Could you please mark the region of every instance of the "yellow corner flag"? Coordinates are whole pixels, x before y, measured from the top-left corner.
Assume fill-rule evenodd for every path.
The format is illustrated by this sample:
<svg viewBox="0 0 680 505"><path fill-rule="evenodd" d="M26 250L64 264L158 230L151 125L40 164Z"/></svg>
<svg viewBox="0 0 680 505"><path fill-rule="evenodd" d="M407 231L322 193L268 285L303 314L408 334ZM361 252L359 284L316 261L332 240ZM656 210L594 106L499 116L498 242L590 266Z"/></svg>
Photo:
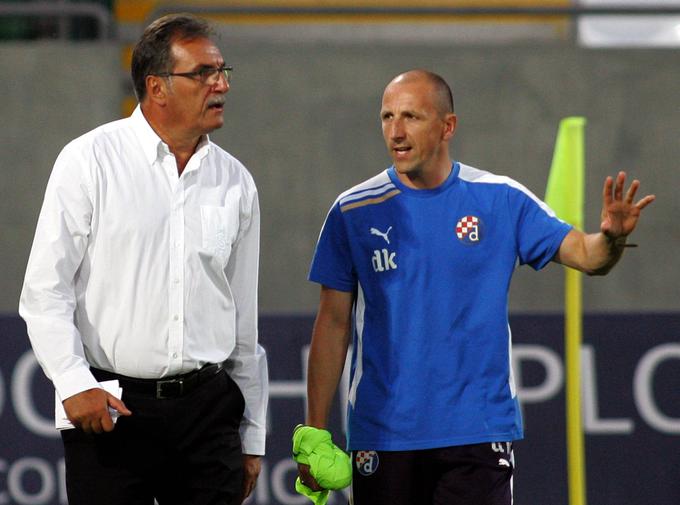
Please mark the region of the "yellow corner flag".
<svg viewBox="0 0 680 505"><path fill-rule="evenodd" d="M557 216L582 231L584 223L584 188L585 184L584 137L584 132L586 121L584 117L569 117L560 121L559 129L546 191L545 202L556 212Z"/></svg>
<svg viewBox="0 0 680 505"><path fill-rule="evenodd" d="M569 505L586 505L584 440L581 409L580 357L582 337L582 296L581 273L565 267L565 323L566 413L567 463L569 498ZM585 184L584 137L585 117L569 117L562 120L560 124L547 186L545 201L556 213L559 218L581 230L584 226L584 202Z"/></svg>

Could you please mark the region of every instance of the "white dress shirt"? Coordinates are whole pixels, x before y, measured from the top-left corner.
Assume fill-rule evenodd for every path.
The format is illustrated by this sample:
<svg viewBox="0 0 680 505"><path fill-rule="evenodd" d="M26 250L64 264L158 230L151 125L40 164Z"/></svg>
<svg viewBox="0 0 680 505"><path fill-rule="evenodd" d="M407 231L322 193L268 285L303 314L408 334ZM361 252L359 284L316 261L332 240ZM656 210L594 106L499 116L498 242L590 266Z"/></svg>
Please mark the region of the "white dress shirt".
<svg viewBox="0 0 680 505"><path fill-rule="evenodd" d="M139 106L130 117L104 125L68 143L56 160L47 188L28 264L19 310L26 323L35 355L62 399L98 386L88 366L138 378L159 378L189 372L207 363L226 362L226 369L244 394L246 407L241 430L244 454L264 454L268 386L266 354L257 341L257 296L260 216L257 192L253 179L241 163L204 136L180 177L174 157L145 119Z"/></svg>

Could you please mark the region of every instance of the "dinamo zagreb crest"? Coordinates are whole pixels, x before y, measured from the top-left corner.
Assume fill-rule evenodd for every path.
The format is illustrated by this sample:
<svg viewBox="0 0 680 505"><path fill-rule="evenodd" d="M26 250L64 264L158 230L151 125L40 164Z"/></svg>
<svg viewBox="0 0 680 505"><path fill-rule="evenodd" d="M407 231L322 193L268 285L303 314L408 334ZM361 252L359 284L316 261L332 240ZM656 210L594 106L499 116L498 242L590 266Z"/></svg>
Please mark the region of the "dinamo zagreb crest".
<svg viewBox="0 0 680 505"><path fill-rule="evenodd" d="M482 222L477 216L465 216L457 222L455 230L457 238L463 243L467 245L475 245L479 243L483 235Z"/></svg>
<svg viewBox="0 0 680 505"><path fill-rule="evenodd" d="M378 467L379 461L378 453L375 451L366 451L362 450L355 453L355 465L358 472L362 475L367 476L372 474L376 471Z"/></svg>

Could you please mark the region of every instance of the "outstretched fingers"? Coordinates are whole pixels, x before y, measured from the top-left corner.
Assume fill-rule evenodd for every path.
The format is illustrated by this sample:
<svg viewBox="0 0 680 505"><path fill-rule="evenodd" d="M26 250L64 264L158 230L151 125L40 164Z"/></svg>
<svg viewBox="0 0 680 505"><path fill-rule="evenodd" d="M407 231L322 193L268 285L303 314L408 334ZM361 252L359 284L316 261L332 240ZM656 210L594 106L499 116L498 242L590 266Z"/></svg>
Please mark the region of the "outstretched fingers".
<svg viewBox="0 0 680 505"><path fill-rule="evenodd" d="M623 198L623 191L625 183L626 176L625 172L621 171L617 175L614 190L614 199L620 202Z"/></svg>
<svg viewBox="0 0 680 505"><path fill-rule="evenodd" d="M633 204L634 198L637 191L640 185L640 184L639 180L635 179L631 184L626 194L626 198L625 200L627 204Z"/></svg>
<svg viewBox="0 0 680 505"><path fill-rule="evenodd" d="M655 200L655 195L647 195L635 204L636 207L640 210L644 209L644 208Z"/></svg>
<svg viewBox="0 0 680 505"><path fill-rule="evenodd" d="M607 176L604 183L603 190L603 201L605 208L609 206L612 201L612 197L613 179L611 176Z"/></svg>
<svg viewBox="0 0 680 505"><path fill-rule="evenodd" d="M606 177L603 189L603 200L606 207L616 201L622 201L629 205L633 205L639 209L643 209L655 199L655 195L650 195L646 196L634 204L634 200L640 185L640 181L636 179L632 181L630 186L625 194L625 199L623 194L625 185L626 175L625 171L620 171L617 175L615 179L610 176Z"/></svg>
<svg viewBox="0 0 680 505"><path fill-rule="evenodd" d="M631 184L626 193L625 199L625 203L635 207L639 210L643 209L648 205L655 200L655 195L648 195L641 199L636 203L634 203L635 196L640 186L640 180L634 179ZM614 190L614 199L621 199L626 176L625 172L622 171L618 173L616 180L616 186ZM609 186L609 191L611 191L611 183Z"/></svg>

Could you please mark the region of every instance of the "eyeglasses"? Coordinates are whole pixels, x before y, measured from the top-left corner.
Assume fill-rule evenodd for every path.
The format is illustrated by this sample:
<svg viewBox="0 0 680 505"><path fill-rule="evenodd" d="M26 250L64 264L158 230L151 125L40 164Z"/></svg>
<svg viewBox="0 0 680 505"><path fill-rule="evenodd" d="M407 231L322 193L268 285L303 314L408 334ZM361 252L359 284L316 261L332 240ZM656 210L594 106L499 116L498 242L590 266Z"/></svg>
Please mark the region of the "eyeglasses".
<svg viewBox="0 0 680 505"><path fill-rule="evenodd" d="M169 73L169 72L154 74L159 77L170 77L177 76L189 78L193 80L197 80L206 85L215 85L219 80L220 75L223 75L227 83L231 83L231 76L233 72L233 67L229 66L222 66L220 67L205 67L197 71L178 73Z"/></svg>

